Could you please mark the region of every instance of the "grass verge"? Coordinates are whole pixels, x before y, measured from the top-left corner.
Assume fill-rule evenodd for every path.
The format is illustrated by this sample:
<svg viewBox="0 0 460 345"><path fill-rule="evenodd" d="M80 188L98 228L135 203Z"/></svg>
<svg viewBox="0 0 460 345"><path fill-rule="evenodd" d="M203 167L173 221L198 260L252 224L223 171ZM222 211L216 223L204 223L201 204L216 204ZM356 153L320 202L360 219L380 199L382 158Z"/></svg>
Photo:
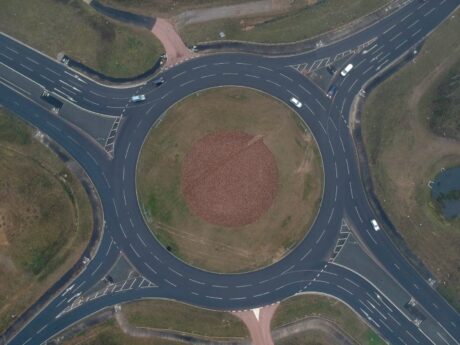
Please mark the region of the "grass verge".
<svg viewBox="0 0 460 345"><path fill-rule="evenodd" d="M280 304L272 320L271 325L272 329L278 328L296 321L302 320L311 316L322 317L335 323L344 332L357 341L360 345L384 345L385 343L374 331L367 326L365 322L358 317L355 313L344 304L332 298L315 295L302 295L300 296L292 297ZM326 345L328 342L320 342L321 338L314 338L307 332L296 337L283 339L279 344L282 345L304 343L299 341L305 341L305 344Z"/></svg>
<svg viewBox="0 0 460 345"><path fill-rule="evenodd" d="M4 109L0 109L0 327L0 331L4 330L12 320L12 315L20 314L48 289L55 281L75 263L83 251L90 237L92 228L92 213L87 195L80 184L57 157L33 138L32 130Z"/></svg>
<svg viewBox="0 0 460 345"><path fill-rule="evenodd" d="M172 253L192 264L210 270L224 272L235 272L254 269L275 262L304 237L315 217L321 200L323 177L321 160L317 146L309 130L302 127L302 123L293 111L280 102L264 94L248 89L227 87L214 89L192 95L171 108L158 126L152 130L143 146L137 169L137 180L138 194L145 217L155 235ZM260 135L275 159L278 170L278 185L276 197L269 210L253 223L238 227L216 226L203 221L189 210L181 190L182 161L192 144L206 135L224 130L229 131L241 131L255 136Z"/></svg>
<svg viewBox="0 0 460 345"><path fill-rule="evenodd" d="M134 326L159 329L173 330L202 336L224 338L244 338L249 336L249 332L243 322L231 314L226 312L214 311L191 306L181 303L170 301L154 300L145 301L130 303L123 306L122 310L130 324Z"/></svg>
<svg viewBox="0 0 460 345"><path fill-rule="evenodd" d="M286 43L306 39L337 28L369 13L388 3L388 0L348 0L345 6L343 0L325 0L321 1L313 1L314 5L307 5L303 2L296 2L287 13L267 16L240 18L230 18L201 23L186 25L180 29L180 34L186 44L191 45L201 42L219 40L219 33L224 31L226 40L236 40L266 43Z"/></svg>
<svg viewBox="0 0 460 345"><path fill-rule="evenodd" d="M59 52L63 52L102 73L112 77L129 77L138 75L148 70L162 53L163 49L161 43L147 30L124 25L113 22L98 14L81 0L20 0L3 0L1 5L0 18L0 30L16 38L54 58Z"/></svg>
<svg viewBox="0 0 460 345"><path fill-rule="evenodd" d="M460 62L460 37L457 32L460 22L460 12L458 11L429 37L414 63L410 64L379 86L370 96L366 103L361 121L364 142L369 160L371 172L376 192L385 210L411 249L440 280L439 290L456 308L460 309L460 270L458 270L460 237L460 221L447 222L440 214L432 201L428 182L443 168L460 165L460 142L435 135L428 126L428 121L433 113L433 101L437 99L439 88L457 67Z"/></svg>
<svg viewBox="0 0 460 345"><path fill-rule="evenodd" d="M169 17L184 11L191 10L196 10L210 7L232 5L248 1L246 0L100 0L101 2L111 6L142 14L159 16L164 17Z"/></svg>
<svg viewBox="0 0 460 345"><path fill-rule="evenodd" d="M143 338L130 336L121 331L117 325L115 320L110 320L84 331L73 337L67 340L62 344L67 345L127 345L125 344L134 345L155 345L159 344L164 345L182 345L185 343L161 339L151 338Z"/></svg>

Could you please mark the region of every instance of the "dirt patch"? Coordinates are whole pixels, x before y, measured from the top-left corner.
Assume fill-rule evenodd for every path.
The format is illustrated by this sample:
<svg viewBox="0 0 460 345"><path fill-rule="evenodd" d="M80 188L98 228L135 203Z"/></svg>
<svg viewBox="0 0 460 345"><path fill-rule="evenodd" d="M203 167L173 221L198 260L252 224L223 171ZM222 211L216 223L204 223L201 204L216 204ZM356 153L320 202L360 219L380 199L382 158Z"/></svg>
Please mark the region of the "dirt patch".
<svg viewBox="0 0 460 345"><path fill-rule="evenodd" d="M166 55L167 59L164 67L170 67L185 60L193 57L197 55L187 48L178 34L171 23L167 20L163 18L157 18L154 26L151 32L159 39L165 50Z"/></svg>
<svg viewBox="0 0 460 345"><path fill-rule="evenodd" d="M251 336L252 344L255 345L272 345L274 344L270 330L270 325L273 315L280 304L274 304L266 307L243 311L234 312L233 314L235 315L243 321L249 330Z"/></svg>
<svg viewBox="0 0 460 345"><path fill-rule="evenodd" d="M172 253L194 265L210 270L222 272L238 272L255 269L278 260L305 236L317 213L322 192L322 169L320 155L312 136L299 118L284 104L264 94L244 88L227 87L214 89L192 95L171 108L147 138L140 157L137 174L138 193L145 218L156 236ZM203 179L198 189L191 189L201 201L195 205L183 195L183 172L188 161L195 161L196 165L202 165L187 177L192 181ZM213 140L218 133L233 136L236 146L228 147L222 143L214 147L200 147L200 140ZM190 154L190 148L197 144L204 157ZM272 155L274 160L258 161L264 155ZM232 155L230 159L221 165L220 158Z"/></svg>
<svg viewBox="0 0 460 345"><path fill-rule="evenodd" d="M268 210L274 201L277 184L277 168L273 155L263 142L262 138L239 132L216 132L208 135L196 142L186 156L183 165L181 185L187 204L194 214L213 224L232 227L236 227L252 223Z"/></svg>

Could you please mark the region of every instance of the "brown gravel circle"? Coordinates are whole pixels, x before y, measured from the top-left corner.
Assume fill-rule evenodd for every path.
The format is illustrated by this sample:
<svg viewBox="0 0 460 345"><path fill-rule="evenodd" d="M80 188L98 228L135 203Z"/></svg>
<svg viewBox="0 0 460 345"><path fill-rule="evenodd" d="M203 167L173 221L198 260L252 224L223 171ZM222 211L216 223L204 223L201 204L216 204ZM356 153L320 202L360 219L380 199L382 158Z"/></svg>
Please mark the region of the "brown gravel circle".
<svg viewBox="0 0 460 345"><path fill-rule="evenodd" d="M264 143L262 137L252 135L242 132L229 132L219 131L207 135L195 142L185 157L182 164L181 189L188 206L193 214L212 224L230 227L237 227L255 222L260 217L270 208L276 196L278 177L278 172L274 156Z"/></svg>

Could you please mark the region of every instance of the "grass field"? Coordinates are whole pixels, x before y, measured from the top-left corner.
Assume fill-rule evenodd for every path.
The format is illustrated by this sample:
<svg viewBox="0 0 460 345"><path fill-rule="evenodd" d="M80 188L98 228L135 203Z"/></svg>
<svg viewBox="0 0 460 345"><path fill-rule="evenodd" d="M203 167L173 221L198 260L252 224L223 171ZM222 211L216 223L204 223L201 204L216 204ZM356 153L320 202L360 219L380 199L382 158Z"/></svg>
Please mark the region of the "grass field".
<svg viewBox="0 0 460 345"><path fill-rule="evenodd" d="M0 331L4 330L11 321L11 315L18 315L34 302L42 294L67 270L74 264L81 254L89 239L92 228L91 210L87 196L80 184L71 174L57 157L33 138L31 129L8 113L5 109L0 109L0 325Z"/></svg>
<svg viewBox="0 0 460 345"><path fill-rule="evenodd" d="M426 101L431 102L431 113L427 118L428 123L433 132L439 136L441 136L460 140L460 58L457 63L450 69L448 73L437 86L437 91L431 94L431 98Z"/></svg>
<svg viewBox="0 0 460 345"><path fill-rule="evenodd" d="M171 301L151 300L131 303L122 306L122 310L131 324L140 327L174 330L192 334L210 337L227 338L240 338L249 337L249 333L244 323L235 316L226 312L213 311L190 306L185 304Z"/></svg>
<svg viewBox="0 0 460 345"><path fill-rule="evenodd" d="M151 67L163 51L161 43L148 31L112 22L99 15L81 0L20 0L3 0L1 4L0 19L0 30L24 42L54 58L62 52L107 75L114 77L126 77L139 75Z"/></svg>
<svg viewBox="0 0 460 345"><path fill-rule="evenodd" d="M428 39L415 62L404 68L376 89L368 99L361 119L363 136L376 192L385 210L412 250L440 280L439 290L456 308L460 310L460 272L458 265L460 258L460 221L449 222L443 219L431 199L431 194L427 184L442 168L460 165L460 141L445 138L432 132L429 125L429 120L433 115L433 102L439 99L439 92L443 92L442 85L448 83L453 73L457 73L460 60L460 37L457 32L460 25L459 11L446 22ZM451 120L458 119L458 110L453 110Z"/></svg>
<svg viewBox="0 0 460 345"><path fill-rule="evenodd" d="M326 0L322 1L310 1L314 5L307 5L305 1L298 1L293 4L291 10L286 13L260 17L238 18L231 18L187 25L179 29L179 33L186 44L191 45L201 42L219 40L219 32L224 31L227 40L238 40L255 42L272 43L292 42L309 38L337 28L371 12L386 4L390 0L349 0L345 6L343 0Z"/></svg>
<svg viewBox="0 0 460 345"><path fill-rule="evenodd" d="M114 320L110 320L81 333L61 344L66 345L142 345L182 345L185 343L161 339L147 338L134 337L127 335L121 331Z"/></svg>
<svg viewBox="0 0 460 345"><path fill-rule="evenodd" d="M210 270L222 272L234 272L254 269L279 259L290 248L303 238L317 213L322 192L322 167L318 150L312 135L301 127L301 122L287 106L265 95L252 90L240 88L218 88L193 95L177 104L168 111L167 115L146 139L138 165L137 176L138 196L147 221L158 239L177 256L194 265ZM190 212L181 191L181 164L192 143L206 135L220 130L233 131L242 131L252 135L261 135L265 144L273 154L278 168L278 188L274 202L267 212L254 223L238 227L215 226L201 220Z"/></svg>
<svg viewBox="0 0 460 345"><path fill-rule="evenodd" d="M320 316L333 322L341 328L341 330L353 338L361 345L384 345L383 340L362 320L350 309L344 304L332 298L315 295L304 295L291 298L281 303L272 319L271 328L275 329L284 325L312 316ZM329 345L323 337L314 338L310 331L295 337L289 337L281 341L279 345L303 344L310 345Z"/></svg>
<svg viewBox="0 0 460 345"><path fill-rule="evenodd" d="M131 326L161 330L169 330L223 340L243 338L249 338L249 333L244 323L230 313L207 310L176 302L161 300L143 300L122 305L121 311ZM122 331L115 320L110 320L89 329L66 341L65 345L122 345L126 344L139 345L155 344L174 345L181 343L162 339L131 337Z"/></svg>
<svg viewBox="0 0 460 345"><path fill-rule="evenodd" d="M193 10L218 6L222 6L236 4L244 2L248 0L100 0L101 2L111 6L124 9L146 15L151 15L169 17L187 10Z"/></svg>

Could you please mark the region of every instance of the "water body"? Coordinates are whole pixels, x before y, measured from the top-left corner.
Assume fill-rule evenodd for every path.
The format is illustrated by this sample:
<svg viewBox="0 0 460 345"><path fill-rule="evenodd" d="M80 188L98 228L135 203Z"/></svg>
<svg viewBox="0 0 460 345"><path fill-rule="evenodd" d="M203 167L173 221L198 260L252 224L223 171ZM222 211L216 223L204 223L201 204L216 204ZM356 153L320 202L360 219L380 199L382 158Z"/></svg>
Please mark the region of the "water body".
<svg viewBox="0 0 460 345"><path fill-rule="evenodd" d="M445 170L437 175L432 186L432 198L437 201L441 208L443 216L447 219L452 219L460 216L460 166Z"/></svg>

